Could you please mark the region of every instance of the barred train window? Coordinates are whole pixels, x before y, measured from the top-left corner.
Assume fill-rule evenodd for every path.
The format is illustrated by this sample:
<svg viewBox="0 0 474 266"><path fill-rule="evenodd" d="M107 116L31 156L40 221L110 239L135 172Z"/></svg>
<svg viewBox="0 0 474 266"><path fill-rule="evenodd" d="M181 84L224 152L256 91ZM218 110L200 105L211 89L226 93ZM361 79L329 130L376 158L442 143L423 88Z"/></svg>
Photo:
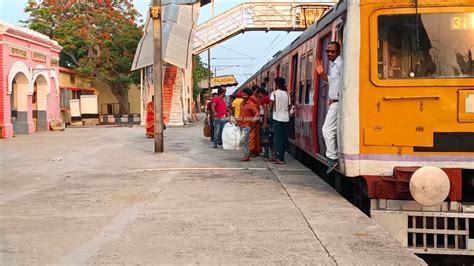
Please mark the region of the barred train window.
<svg viewBox="0 0 474 266"><path fill-rule="evenodd" d="M310 51L307 56L308 58L306 68L306 87L305 100L305 104L313 104L313 88L312 83L313 77L313 53L314 52Z"/></svg>
<svg viewBox="0 0 474 266"><path fill-rule="evenodd" d="M474 77L474 13L442 13L440 14L418 14L418 20L415 14L393 15L382 15L378 17L378 75L380 79L440 78L469 77Z"/></svg>
<svg viewBox="0 0 474 266"><path fill-rule="evenodd" d="M303 97L304 87L305 79L304 81L305 73L306 61L306 57L304 54L300 59L300 66L299 71L300 75L299 82L298 101L298 103L302 104L303 102Z"/></svg>

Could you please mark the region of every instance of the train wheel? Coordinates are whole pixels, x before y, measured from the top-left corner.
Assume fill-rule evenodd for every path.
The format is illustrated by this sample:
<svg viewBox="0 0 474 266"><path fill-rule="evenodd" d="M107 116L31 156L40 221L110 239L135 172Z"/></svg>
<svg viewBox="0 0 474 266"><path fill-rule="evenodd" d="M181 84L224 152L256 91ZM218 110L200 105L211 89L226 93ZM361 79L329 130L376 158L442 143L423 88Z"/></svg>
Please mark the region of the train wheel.
<svg viewBox="0 0 474 266"><path fill-rule="evenodd" d="M350 201L353 193L354 185L350 178L346 177L343 175L339 173L335 173L334 181L335 185L335 189L345 198Z"/></svg>

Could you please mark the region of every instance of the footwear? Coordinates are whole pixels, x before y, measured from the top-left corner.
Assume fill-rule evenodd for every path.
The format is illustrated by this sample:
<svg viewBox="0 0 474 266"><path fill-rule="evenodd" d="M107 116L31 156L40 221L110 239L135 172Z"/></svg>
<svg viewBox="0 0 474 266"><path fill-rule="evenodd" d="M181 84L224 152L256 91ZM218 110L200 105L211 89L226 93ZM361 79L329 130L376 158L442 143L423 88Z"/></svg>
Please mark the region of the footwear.
<svg viewBox="0 0 474 266"><path fill-rule="evenodd" d="M249 156L245 155L244 155L242 159L242 161L249 161L250 160Z"/></svg>
<svg viewBox="0 0 474 266"><path fill-rule="evenodd" d="M331 160L333 159L328 159L328 168L326 172L328 174L332 172L338 165L338 161L337 159Z"/></svg>
<svg viewBox="0 0 474 266"><path fill-rule="evenodd" d="M267 161L270 162L276 162L276 159L271 157L270 158L269 157Z"/></svg>
<svg viewBox="0 0 474 266"><path fill-rule="evenodd" d="M250 157L254 158L258 156L259 155L257 155L253 153L252 154L251 152Z"/></svg>
<svg viewBox="0 0 474 266"><path fill-rule="evenodd" d="M217 149L219 147L217 146L219 145L215 144L213 146L214 149Z"/></svg>
<svg viewBox="0 0 474 266"><path fill-rule="evenodd" d="M285 162L283 161L281 161L277 159L272 163L277 164L285 164Z"/></svg>

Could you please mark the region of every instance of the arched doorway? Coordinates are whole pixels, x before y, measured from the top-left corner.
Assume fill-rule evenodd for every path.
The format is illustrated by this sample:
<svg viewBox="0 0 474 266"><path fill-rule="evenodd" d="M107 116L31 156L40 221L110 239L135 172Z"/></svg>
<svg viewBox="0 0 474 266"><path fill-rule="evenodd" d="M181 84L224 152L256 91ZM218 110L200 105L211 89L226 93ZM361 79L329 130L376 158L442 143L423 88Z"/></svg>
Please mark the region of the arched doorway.
<svg viewBox="0 0 474 266"><path fill-rule="evenodd" d="M47 97L49 85L46 79L43 75L38 75L34 83L34 90L32 100L32 119L34 126L35 131L48 131L47 112Z"/></svg>
<svg viewBox="0 0 474 266"><path fill-rule="evenodd" d="M12 81L12 89L10 95L11 122L15 134L29 134L28 115L28 91L29 81L26 76L26 75L19 71L14 77Z"/></svg>

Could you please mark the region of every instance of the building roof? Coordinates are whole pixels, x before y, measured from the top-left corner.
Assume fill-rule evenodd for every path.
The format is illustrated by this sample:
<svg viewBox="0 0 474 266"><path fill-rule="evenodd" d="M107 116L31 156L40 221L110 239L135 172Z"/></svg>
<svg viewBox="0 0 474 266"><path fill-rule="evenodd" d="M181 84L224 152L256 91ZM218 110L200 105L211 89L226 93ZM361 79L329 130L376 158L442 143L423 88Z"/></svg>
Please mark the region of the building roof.
<svg viewBox="0 0 474 266"><path fill-rule="evenodd" d="M47 36L45 35L25 27L17 26L4 21L0 21L0 34L4 34L7 33L18 36L27 37L34 40L41 41L54 47L57 49L61 50L62 48L58 43L57 41L51 39Z"/></svg>

